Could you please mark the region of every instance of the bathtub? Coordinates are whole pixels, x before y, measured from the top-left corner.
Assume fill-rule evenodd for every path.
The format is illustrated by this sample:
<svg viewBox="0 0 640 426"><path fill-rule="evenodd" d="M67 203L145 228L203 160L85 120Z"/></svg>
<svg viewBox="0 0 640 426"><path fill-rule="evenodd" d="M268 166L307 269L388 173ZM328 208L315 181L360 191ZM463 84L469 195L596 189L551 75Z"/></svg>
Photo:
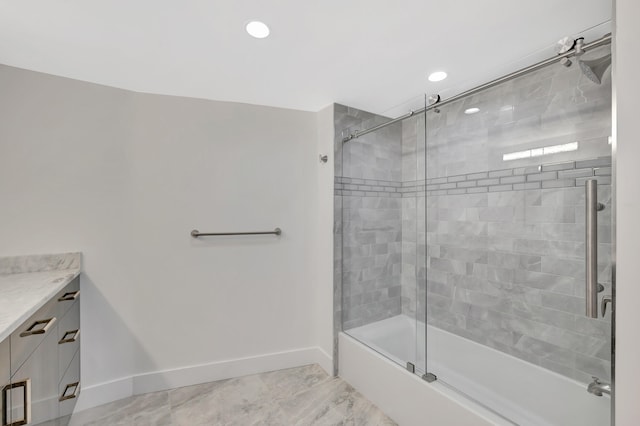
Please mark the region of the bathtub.
<svg viewBox="0 0 640 426"><path fill-rule="evenodd" d="M439 380L429 384L403 368L408 361L415 364L417 373L423 374L425 355L425 324L404 315L399 315L347 331L340 336L340 375L402 425L425 425L424 419L440 415L445 423L434 422L433 425L478 425L482 424L536 426L554 425L563 426L600 426L610 424L610 400L609 396L597 397L586 392L586 385L514 357L434 327L428 326L428 371L437 375ZM418 408L397 400L407 396L416 397L416 392L420 395L416 401ZM386 389L379 384L385 382L390 384ZM368 365L365 372L361 365Z"/></svg>

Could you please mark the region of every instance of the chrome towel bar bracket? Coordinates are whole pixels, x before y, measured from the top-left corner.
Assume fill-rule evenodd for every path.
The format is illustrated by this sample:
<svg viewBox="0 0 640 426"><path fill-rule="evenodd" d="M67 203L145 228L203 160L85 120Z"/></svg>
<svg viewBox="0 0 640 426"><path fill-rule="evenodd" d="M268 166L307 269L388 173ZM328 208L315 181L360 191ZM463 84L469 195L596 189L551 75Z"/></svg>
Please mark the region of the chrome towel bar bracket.
<svg viewBox="0 0 640 426"><path fill-rule="evenodd" d="M195 238L203 236L228 236L251 235L278 235L278 236L282 234L282 230L277 227L272 231L250 232L239 232L217 233L202 233L195 229L191 231L190 235Z"/></svg>

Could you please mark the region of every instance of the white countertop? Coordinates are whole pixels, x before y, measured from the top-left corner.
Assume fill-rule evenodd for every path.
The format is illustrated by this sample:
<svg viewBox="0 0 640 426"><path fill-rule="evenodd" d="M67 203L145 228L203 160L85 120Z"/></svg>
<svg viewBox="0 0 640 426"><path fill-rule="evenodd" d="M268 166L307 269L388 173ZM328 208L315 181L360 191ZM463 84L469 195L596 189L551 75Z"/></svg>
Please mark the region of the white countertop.
<svg viewBox="0 0 640 426"><path fill-rule="evenodd" d="M26 320L75 278L80 274L79 261L76 267L66 269L5 274L0 274L0 341L4 340Z"/></svg>

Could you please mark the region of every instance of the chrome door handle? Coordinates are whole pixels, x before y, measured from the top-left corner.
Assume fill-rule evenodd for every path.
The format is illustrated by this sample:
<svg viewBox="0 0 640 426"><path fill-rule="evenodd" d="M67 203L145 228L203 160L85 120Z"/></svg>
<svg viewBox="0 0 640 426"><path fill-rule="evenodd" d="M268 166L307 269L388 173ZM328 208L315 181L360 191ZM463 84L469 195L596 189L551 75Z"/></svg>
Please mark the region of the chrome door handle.
<svg viewBox="0 0 640 426"><path fill-rule="evenodd" d="M597 299L598 289L598 272L597 251L598 247L597 236L597 213L604 209L604 205L598 202L597 197L597 180L590 179L585 182L585 198L586 202L585 213L586 230L585 230L586 264L586 316L592 318L598 318L598 303Z"/></svg>

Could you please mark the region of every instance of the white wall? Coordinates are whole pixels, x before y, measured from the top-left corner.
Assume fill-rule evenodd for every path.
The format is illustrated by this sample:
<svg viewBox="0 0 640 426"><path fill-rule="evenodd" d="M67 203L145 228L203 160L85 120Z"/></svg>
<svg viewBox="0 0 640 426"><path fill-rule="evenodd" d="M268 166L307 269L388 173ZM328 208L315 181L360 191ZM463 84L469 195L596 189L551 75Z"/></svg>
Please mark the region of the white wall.
<svg viewBox="0 0 640 426"><path fill-rule="evenodd" d="M321 117L314 113L240 104L141 94L0 66L0 199L4 201L0 226L0 256L77 250L84 252L83 299L83 407L132 393L319 361L330 369L331 297L331 281L319 282L320 219L323 202L318 199L319 176L318 145ZM278 226L284 231L280 238L268 236L192 239L188 234L194 227L202 231L270 230ZM319 299L329 310L322 321ZM98 385L114 380L106 394ZM331 232L325 234L329 245Z"/></svg>
<svg viewBox="0 0 640 426"><path fill-rule="evenodd" d="M639 46L640 38L640 27L637 22L640 17L640 3L636 0L616 0L615 22L614 67L614 119L614 142L617 150L616 179L617 203L616 222L617 253L616 360L616 385L615 404L616 426L634 426L640 424L640 407L638 395L640 383L640 334L638 325L640 321L640 264L639 260L640 252L640 168L638 164L640 160L640 122L638 118L638 108L640 96L640 80L637 73L640 68Z"/></svg>
<svg viewBox="0 0 640 426"><path fill-rule="evenodd" d="M135 370L146 372L313 346L313 280L308 273L315 240L311 237L314 226L311 200L315 197L316 119L314 114L270 108L162 96L145 95L136 97L136 131L129 153L135 160L131 178L133 194L135 280L140 306L132 330L141 347ZM284 230L280 238L270 236L192 239L188 232L194 228L204 231L273 230L277 225Z"/></svg>
<svg viewBox="0 0 640 426"><path fill-rule="evenodd" d="M318 112L318 155L328 155L328 163L317 162L317 192L315 212L318 221L316 228L317 254L314 259L315 274L317 279L316 290L315 317L319 346L330 359L333 355L333 263L334 189L334 106L330 105ZM332 372L333 366L327 366L330 370Z"/></svg>
<svg viewBox="0 0 640 426"><path fill-rule="evenodd" d="M0 255L11 255L83 251L84 272L82 279L82 310L83 382L89 385L128 376L133 372L131 350L133 342L129 327L133 320L135 296L130 258L131 209L130 172L132 159L127 155L126 148L130 136L133 95L124 91L0 66Z"/></svg>

